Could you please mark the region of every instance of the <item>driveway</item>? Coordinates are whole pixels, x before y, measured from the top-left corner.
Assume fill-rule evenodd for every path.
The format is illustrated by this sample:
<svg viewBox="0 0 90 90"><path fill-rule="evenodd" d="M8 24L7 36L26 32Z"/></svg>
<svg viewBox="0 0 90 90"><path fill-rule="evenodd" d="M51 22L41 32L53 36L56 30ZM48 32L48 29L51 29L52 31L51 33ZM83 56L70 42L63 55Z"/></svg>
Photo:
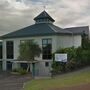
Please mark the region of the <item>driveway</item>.
<svg viewBox="0 0 90 90"><path fill-rule="evenodd" d="M21 75L23 76L19 75L13 75L7 72L0 72L0 90L24 90L22 89L23 87L24 82L26 82L26 81L31 79L30 74L26 75Z"/></svg>

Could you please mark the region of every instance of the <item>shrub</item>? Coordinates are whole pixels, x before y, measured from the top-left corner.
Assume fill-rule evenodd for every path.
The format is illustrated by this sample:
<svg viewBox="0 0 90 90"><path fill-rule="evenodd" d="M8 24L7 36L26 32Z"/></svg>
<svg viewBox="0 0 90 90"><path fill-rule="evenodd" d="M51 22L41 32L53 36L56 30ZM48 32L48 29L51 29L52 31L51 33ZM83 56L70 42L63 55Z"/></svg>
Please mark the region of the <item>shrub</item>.
<svg viewBox="0 0 90 90"><path fill-rule="evenodd" d="M76 69L77 69L77 63L75 59L72 59L66 63L66 70L68 71L72 71Z"/></svg>
<svg viewBox="0 0 90 90"><path fill-rule="evenodd" d="M11 71L13 72L18 72L18 68L17 70L16 68Z"/></svg>
<svg viewBox="0 0 90 90"><path fill-rule="evenodd" d="M72 47L68 48L62 48L58 49L55 53L67 53L68 57L68 60L72 60L71 59L76 57L76 48Z"/></svg>
<svg viewBox="0 0 90 90"><path fill-rule="evenodd" d="M66 64L60 62L56 62L54 61L52 65L52 69L54 69L52 71L56 73L61 73L67 71L73 71L73 70L81 68L85 66L90 65L90 42L89 40L87 44L87 41L84 46L84 42L82 47L74 48L75 47L67 48L61 48L56 51L53 55L54 58L54 54L57 53L67 53L68 57L68 60ZM87 46L88 47L85 46L86 44Z"/></svg>
<svg viewBox="0 0 90 90"><path fill-rule="evenodd" d="M27 71L26 70L22 68L17 68L19 69L14 69L11 71L19 73L21 75L27 74Z"/></svg>
<svg viewBox="0 0 90 90"><path fill-rule="evenodd" d="M89 49L87 50L79 47L78 49L77 47L76 56L77 54L76 58L78 67L82 67L88 65L90 65L90 50Z"/></svg>
<svg viewBox="0 0 90 90"><path fill-rule="evenodd" d="M61 50L61 48L57 50L54 54L57 53L67 53L68 57L68 59L67 63L61 62L56 62L54 61L52 65L52 70L53 68L52 72L55 74L56 72L56 74L61 73L68 71L71 71L76 68L74 68L76 65L76 60L75 62L76 56L76 48L72 47L70 48L62 48ZM54 56L54 55L53 54L53 56Z"/></svg>
<svg viewBox="0 0 90 90"><path fill-rule="evenodd" d="M27 71L25 69L19 68L21 69L18 69L19 74L22 75L27 74Z"/></svg>
<svg viewBox="0 0 90 90"><path fill-rule="evenodd" d="M55 60L52 64L52 71L51 72L53 75L60 74L66 71L65 67L65 63L61 62L57 62Z"/></svg>

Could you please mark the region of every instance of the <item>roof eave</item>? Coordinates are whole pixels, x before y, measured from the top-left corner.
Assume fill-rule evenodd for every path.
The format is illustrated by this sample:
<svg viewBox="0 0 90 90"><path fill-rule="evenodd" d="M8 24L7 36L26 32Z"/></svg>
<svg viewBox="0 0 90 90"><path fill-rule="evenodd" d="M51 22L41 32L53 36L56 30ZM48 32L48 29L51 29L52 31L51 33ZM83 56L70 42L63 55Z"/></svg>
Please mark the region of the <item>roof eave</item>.
<svg viewBox="0 0 90 90"><path fill-rule="evenodd" d="M43 36L47 36L58 35L72 35L72 33L50 33L46 34L42 34L34 35L29 35L17 36L1 36L0 38L1 40L5 39L18 38L33 37ZM78 33L75 33L77 34L73 34L76 35L82 35Z"/></svg>

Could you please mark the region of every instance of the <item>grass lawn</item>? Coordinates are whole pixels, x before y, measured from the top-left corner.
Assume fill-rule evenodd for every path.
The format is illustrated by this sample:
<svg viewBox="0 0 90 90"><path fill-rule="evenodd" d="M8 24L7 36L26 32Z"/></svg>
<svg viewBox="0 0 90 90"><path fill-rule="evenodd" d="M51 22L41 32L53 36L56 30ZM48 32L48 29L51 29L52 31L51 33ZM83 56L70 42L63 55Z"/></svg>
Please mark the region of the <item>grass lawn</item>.
<svg viewBox="0 0 90 90"><path fill-rule="evenodd" d="M53 78L42 79L32 80L26 83L24 89L25 90L48 90L50 88L55 88L59 87L57 88L64 86L69 86L73 85L71 86L85 83L89 83L90 81L90 68L89 68L75 72L63 75L60 76L52 79Z"/></svg>

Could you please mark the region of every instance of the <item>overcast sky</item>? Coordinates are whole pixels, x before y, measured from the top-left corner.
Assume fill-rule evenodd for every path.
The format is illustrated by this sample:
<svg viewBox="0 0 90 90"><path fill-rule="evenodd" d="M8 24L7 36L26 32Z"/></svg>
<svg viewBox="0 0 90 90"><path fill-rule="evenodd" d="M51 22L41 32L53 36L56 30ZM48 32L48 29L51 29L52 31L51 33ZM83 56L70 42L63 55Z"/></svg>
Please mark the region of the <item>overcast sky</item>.
<svg viewBox="0 0 90 90"><path fill-rule="evenodd" d="M76 26L90 25L90 0L0 0L0 35L2 35L19 29L23 27L24 27L34 24L33 18L35 17L44 10L43 6L46 5L46 10L55 20L56 21L55 24L56 25L60 26L62 28Z"/></svg>

